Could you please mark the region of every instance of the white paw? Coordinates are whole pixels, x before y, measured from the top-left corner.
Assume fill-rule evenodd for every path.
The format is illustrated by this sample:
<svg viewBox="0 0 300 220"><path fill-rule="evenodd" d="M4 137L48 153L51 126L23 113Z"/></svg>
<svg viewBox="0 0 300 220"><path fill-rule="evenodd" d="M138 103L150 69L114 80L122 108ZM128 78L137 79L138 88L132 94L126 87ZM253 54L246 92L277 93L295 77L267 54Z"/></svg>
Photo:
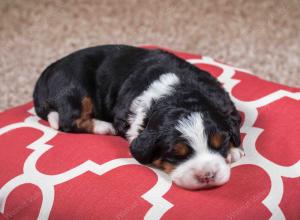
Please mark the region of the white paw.
<svg viewBox="0 0 300 220"><path fill-rule="evenodd" d="M59 116L58 112L53 111L51 112L47 115L48 121L50 125L50 127L51 127L56 130L60 129L59 128Z"/></svg>
<svg viewBox="0 0 300 220"><path fill-rule="evenodd" d="M94 133L97 134L108 134L115 135L116 133L116 132L112 124L108 122L98 120L94 119L93 122L94 120Z"/></svg>
<svg viewBox="0 0 300 220"><path fill-rule="evenodd" d="M244 155L245 157L245 153L243 149L239 148L232 147L232 149L231 147L228 153L228 157L227 155L226 161L229 163L233 163L237 161L243 157Z"/></svg>

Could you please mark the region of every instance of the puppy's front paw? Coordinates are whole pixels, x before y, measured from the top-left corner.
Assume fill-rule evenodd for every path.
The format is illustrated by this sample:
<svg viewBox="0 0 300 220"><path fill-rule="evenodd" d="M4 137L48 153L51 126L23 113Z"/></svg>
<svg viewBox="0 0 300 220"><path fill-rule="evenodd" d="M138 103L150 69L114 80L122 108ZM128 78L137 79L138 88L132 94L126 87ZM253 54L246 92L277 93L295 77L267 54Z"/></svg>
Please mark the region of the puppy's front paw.
<svg viewBox="0 0 300 220"><path fill-rule="evenodd" d="M226 159L227 163L233 163L237 161L243 157L244 155L245 157L245 153L243 149L239 148L232 147L232 149L231 147L228 153L228 155Z"/></svg>

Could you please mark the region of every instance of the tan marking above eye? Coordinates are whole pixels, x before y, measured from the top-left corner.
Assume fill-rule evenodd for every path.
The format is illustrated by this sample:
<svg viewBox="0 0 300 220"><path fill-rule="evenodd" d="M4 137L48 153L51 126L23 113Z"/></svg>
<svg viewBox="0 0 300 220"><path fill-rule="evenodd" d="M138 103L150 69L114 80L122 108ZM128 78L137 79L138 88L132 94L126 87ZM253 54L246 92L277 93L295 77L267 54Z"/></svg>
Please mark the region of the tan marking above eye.
<svg viewBox="0 0 300 220"><path fill-rule="evenodd" d="M184 156L188 154L189 150L188 146L186 144L182 143L177 143L174 148L175 155L180 156Z"/></svg>
<svg viewBox="0 0 300 220"><path fill-rule="evenodd" d="M213 148L218 149L220 148L224 140L224 138L222 134L218 133L211 135L210 139L210 143Z"/></svg>

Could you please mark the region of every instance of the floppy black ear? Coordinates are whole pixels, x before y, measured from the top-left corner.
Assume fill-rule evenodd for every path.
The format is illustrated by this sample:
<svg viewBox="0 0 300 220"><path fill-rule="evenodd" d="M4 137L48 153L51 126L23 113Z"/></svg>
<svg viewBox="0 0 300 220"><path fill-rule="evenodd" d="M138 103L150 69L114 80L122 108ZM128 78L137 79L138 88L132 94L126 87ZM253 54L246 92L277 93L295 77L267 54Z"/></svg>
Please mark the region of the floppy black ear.
<svg viewBox="0 0 300 220"><path fill-rule="evenodd" d="M158 153L159 149L157 145L156 146L157 136L155 132L148 131L148 129L146 129L136 138L135 138L131 144L130 149L132 156L139 162L143 164L150 164L155 158Z"/></svg>
<svg viewBox="0 0 300 220"><path fill-rule="evenodd" d="M230 139L234 146L235 147L239 147L241 144L240 136L240 132L239 129L233 128L235 129L231 129L230 133L231 139Z"/></svg>
<svg viewBox="0 0 300 220"><path fill-rule="evenodd" d="M234 146L235 147L239 147L241 144L240 135L241 117L238 111L233 111L229 117L230 121L230 130L229 132L231 137L231 141Z"/></svg>

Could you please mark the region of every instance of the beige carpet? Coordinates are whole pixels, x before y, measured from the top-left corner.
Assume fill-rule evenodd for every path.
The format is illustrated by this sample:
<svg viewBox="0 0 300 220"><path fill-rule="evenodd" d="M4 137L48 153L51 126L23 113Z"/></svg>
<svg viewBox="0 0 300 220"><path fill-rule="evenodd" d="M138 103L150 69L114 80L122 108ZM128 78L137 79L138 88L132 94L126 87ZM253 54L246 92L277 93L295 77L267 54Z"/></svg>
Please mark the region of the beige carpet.
<svg viewBox="0 0 300 220"><path fill-rule="evenodd" d="M143 44L153 44L207 55L237 66L249 69L260 77L293 86L300 86L300 0L272 1L250 0L252 1L230 0L192 0L188 1L170 0L105 0L86 1L0 0L0 110L26 102L30 100L34 84L43 68L50 63L63 56L77 49L89 46L110 43L123 43L136 45Z"/></svg>

